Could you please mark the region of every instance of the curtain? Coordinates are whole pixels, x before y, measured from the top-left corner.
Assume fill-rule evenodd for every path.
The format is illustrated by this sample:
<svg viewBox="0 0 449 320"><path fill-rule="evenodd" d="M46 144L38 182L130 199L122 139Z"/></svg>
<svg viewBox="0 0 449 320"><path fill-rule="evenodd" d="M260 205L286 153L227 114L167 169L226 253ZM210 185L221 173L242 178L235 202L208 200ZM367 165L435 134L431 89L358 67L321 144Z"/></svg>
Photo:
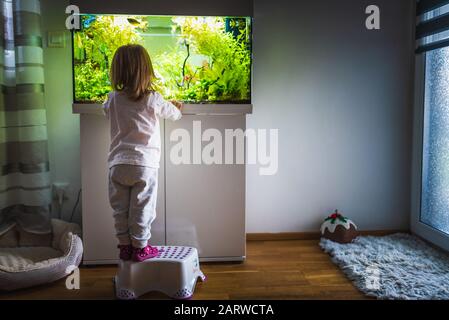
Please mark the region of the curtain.
<svg viewBox="0 0 449 320"><path fill-rule="evenodd" d="M46 116L44 97L44 77L40 6L39 0L0 0L0 25L2 37L0 39L0 193L0 236L16 225L29 232L42 234L51 232L50 221L51 189L49 169Z"/></svg>

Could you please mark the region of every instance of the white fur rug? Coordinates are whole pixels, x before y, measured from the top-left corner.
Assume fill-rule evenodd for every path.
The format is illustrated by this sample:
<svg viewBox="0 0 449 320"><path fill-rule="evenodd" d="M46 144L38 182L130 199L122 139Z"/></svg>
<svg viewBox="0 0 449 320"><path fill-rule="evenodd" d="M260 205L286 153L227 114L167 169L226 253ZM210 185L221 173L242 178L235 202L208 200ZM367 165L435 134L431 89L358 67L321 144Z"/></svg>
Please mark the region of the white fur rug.
<svg viewBox="0 0 449 320"><path fill-rule="evenodd" d="M321 248L331 256L333 260L353 282L357 288L367 295L382 299L430 300L439 299L449 299L449 255L444 252L434 249L418 238L407 234L397 234L389 236L381 237L361 236L349 244L339 244L323 238L320 242Z"/></svg>

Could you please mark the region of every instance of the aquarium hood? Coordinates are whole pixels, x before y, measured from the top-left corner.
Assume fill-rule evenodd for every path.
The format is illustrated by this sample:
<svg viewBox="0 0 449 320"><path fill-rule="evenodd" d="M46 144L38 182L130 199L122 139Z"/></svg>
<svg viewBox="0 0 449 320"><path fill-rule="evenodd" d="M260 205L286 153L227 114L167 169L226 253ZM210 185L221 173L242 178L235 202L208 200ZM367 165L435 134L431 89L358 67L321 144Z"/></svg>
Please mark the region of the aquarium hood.
<svg viewBox="0 0 449 320"><path fill-rule="evenodd" d="M228 0L224 1L214 0L210 0L206 1L202 0L153 0L149 1L135 0L98 0L94 1L90 0L71 0L70 3L79 7L80 13L93 14L118 14L141 15L173 15L196 16L242 16L253 17L253 0Z"/></svg>

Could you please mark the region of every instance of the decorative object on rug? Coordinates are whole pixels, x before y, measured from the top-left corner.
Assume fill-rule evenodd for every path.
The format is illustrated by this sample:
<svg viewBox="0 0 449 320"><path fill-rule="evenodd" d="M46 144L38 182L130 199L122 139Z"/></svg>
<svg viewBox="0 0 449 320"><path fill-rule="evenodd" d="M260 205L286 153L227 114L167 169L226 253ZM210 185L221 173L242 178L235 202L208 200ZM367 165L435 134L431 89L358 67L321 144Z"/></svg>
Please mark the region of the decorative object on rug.
<svg viewBox="0 0 449 320"><path fill-rule="evenodd" d="M381 299L422 300L449 299L449 254L433 248L415 236L404 234L396 234L382 237L360 236L351 243L343 245L326 239L321 239L320 245L322 249L330 255L334 263L338 265L359 290L367 295Z"/></svg>
<svg viewBox="0 0 449 320"><path fill-rule="evenodd" d="M81 261L83 250L82 241L77 234L80 234L80 229L78 225L54 219L51 220L52 226L52 237L50 242L44 246L43 243L47 243L48 236L44 234L41 239L35 234L31 237L20 230L11 229L7 233L0 237L0 291L10 291L43 284L55 281L65 277L76 267L78 267ZM35 244L31 243L31 239L37 242Z"/></svg>
<svg viewBox="0 0 449 320"><path fill-rule="evenodd" d="M342 243L350 243L358 236L357 227L354 222L340 214L337 209L333 214L326 218L321 227L321 233L322 237L326 238L335 242Z"/></svg>

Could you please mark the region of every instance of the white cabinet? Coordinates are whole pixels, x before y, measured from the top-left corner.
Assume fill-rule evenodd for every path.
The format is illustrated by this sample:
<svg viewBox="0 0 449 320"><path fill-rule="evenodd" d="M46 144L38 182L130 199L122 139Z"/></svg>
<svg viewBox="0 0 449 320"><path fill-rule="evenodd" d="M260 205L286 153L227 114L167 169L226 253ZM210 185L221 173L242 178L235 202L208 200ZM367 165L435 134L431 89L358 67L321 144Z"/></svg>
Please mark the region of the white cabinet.
<svg viewBox="0 0 449 320"><path fill-rule="evenodd" d="M193 121L201 121L202 129L214 128L220 131L224 137L224 129L245 129L246 114L192 115L187 114L179 121L161 123L163 148L159 178L157 217L152 226L152 245L188 245L198 248L201 261L234 261L243 260L245 256L245 164L223 165L188 164L174 165L167 156L174 143L169 138L172 131L179 128L192 132ZM74 113L81 113L80 119L82 198L82 216L84 251L84 264L112 264L118 261L117 241L115 237L113 217L108 198L108 176L107 157L109 145L109 129L108 120L100 115L92 114L92 106L74 107ZM224 110L240 113L239 107Z"/></svg>

